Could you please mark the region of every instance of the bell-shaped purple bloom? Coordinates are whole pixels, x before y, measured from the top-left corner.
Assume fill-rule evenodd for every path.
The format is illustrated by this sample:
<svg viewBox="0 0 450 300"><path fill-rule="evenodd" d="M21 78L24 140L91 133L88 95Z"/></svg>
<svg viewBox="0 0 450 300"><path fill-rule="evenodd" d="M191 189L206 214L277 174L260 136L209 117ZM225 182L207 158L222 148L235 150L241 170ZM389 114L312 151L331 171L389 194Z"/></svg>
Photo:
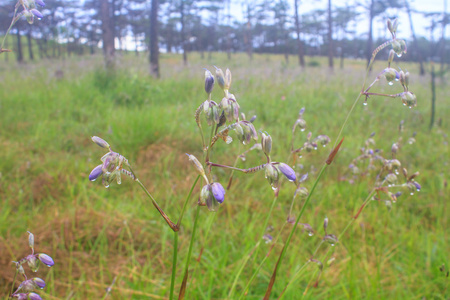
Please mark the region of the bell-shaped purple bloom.
<svg viewBox="0 0 450 300"><path fill-rule="evenodd" d="M42 7L46 6L45 5L45 3L41 0L35 0L35 3Z"/></svg>
<svg viewBox="0 0 450 300"><path fill-rule="evenodd" d="M49 267L52 267L54 265L54 261L53 260L49 255L42 253L41 253L37 255L38 259L44 264Z"/></svg>
<svg viewBox="0 0 450 300"><path fill-rule="evenodd" d="M225 191L223 187L220 183L219 183L216 182L211 184L211 189L214 197L219 203L223 203L225 195Z"/></svg>
<svg viewBox="0 0 450 300"><path fill-rule="evenodd" d="M281 173L283 173L289 181L296 181L296 175L294 170L286 164L284 163L280 163L278 166L279 169Z"/></svg>
<svg viewBox="0 0 450 300"><path fill-rule="evenodd" d="M102 175L103 173L102 166L104 165L98 165L98 166L94 168L91 172L89 176L89 180L91 181L95 181L98 177Z"/></svg>
<svg viewBox="0 0 450 300"><path fill-rule="evenodd" d="M37 278L33 278L32 280L38 288L43 289L46 285L45 281L43 279L39 278L35 277Z"/></svg>
<svg viewBox="0 0 450 300"><path fill-rule="evenodd" d="M205 73L205 91L207 94L211 94L212 90L213 90L214 84L215 81L213 76L209 70L206 70Z"/></svg>
<svg viewBox="0 0 450 300"><path fill-rule="evenodd" d="M38 11L39 10L33 8L32 10L31 8L31 12L38 18L43 18L43 17L42 13Z"/></svg>
<svg viewBox="0 0 450 300"><path fill-rule="evenodd" d="M417 182L413 181L412 184L416 187L417 191L420 191L421 189L421 185Z"/></svg>
<svg viewBox="0 0 450 300"><path fill-rule="evenodd" d="M28 299L31 300L42 300L42 299L38 294L34 293L29 293L28 295Z"/></svg>

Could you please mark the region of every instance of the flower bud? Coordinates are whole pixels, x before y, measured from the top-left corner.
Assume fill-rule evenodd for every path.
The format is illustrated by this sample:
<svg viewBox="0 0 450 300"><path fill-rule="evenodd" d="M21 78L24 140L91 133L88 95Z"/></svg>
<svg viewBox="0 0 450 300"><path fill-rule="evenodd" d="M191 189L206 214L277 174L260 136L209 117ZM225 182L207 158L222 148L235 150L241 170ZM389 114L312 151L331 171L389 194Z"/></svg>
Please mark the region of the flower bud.
<svg viewBox="0 0 450 300"><path fill-rule="evenodd" d="M417 182L413 181L412 183L415 187L417 191L420 191L421 189L421 185Z"/></svg>
<svg viewBox="0 0 450 300"><path fill-rule="evenodd" d="M314 231L310 225L306 223L300 223L298 224L303 226L303 231L309 232L308 233L309 236L313 236L314 232Z"/></svg>
<svg viewBox="0 0 450 300"><path fill-rule="evenodd" d="M214 83L215 81L213 76L209 70L205 70L205 91L207 94L211 94L214 86Z"/></svg>
<svg viewBox="0 0 450 300"><path fill-rule="evenodd" d="M391 68L386 68L384 71L384 75L390 86L391 85L392 85L394 80L398 80L400 77L400 75L395 69Z"/></svg>
<svg viewBox="0 0 450 300"><path fill-rule="evenodd" d="M45 3L41 0L35 0L35 3L42 7L45 7Z"/></svg>
<svg viewBox="0 0 450 300"><path fill-rule="evenodd" d="M402 102L405 106L410 107L408 108L415 107L417 104L417 99L415 95L411 92L408 91L403 93L402 94L401 96Z"/></svg>
<svg viewBox="0 0 450 300"><path fill-rule="evenodd" d="M231 85L232 79L231 71L227 68L225 74L225 79L224 88L225 90L229 90Z"/></svg>
<svg viewBox="0 0 450 300"><path fill-rule="evenodd" d="M45 265L49 267L52 267L54 264L53 258L48 255L43 253L41 253L37 255L38 259Z"/></svg>
<svg viewBox="0 0 450 300"><path fill-rule="evenodd" d="M304 131L306 128L306 121L304 119L300 118L298 119L297 119L293 127L292 131L294 132L297 126L298 127L299 127L301 131Z"/></svg>
<svg viewBox="0 0 450 300"><path fill-rule="evenodd" d="M28 231L29 235L28 242L29 242L29 246L32 250L34 247L34 235L30 232Z"/></svg>
<svg viewBox="0 0 450 300"><path fill-rule="evenodd" d="M316 138L316 142L317 140L324 148L329 142L330 144L331 139L326 135L320 135Z"/></svg>
<svg viewBox="0 0 450 300"><path fill-rule="evenodd" d="M31 11L36 17L40 19L44 17L43 16L42 13L37 10L38 9L33 8L32 10L31 8Z"/></svg>
<svg viewBox="0 0 450 300"><path fill-rule="evenodd" d="M390 65L393 61L395 53L395 52L392 48L389 53L388 60L388 66L390 66Z"/></svg>
<svg viewBox="0 0 450 300"><path fill-rule="evenodd" d="M272 139L270 135L263 133L261 135L261 143L263 152L268 156L270 156L270 154L272 146Z"/></svg>
<svg viewBox="0 0 450 300"><path fill-rule="evenodd" d="M29 279L24 281L19 285L19 286L17 290L19 290L25 293L28 293L34 291L37 287L36 283L31 279Z"/></svg>
<svg viewBox="0 0 450 300"><path fill-rule="evenodd" d="M42 300L42 299L38 294L34 293L29 293L28 295L28 299L31 300Z"/></svg>
<svg viewBox="0 0 450 300"><path fill-rule="evenodd" d="M216 201L220 203L220 204L223 203L225 194L225 191L223 187L220 183L215 182L211 184L211 190L214 197Z"/></svg>
<svg viewBox="0 0 450 300"><path fill-rule="evenodd" d="M103 164L99 165L92 170L89 176L89 180L91 181L95 181L97 178L103 174Z"/></svg>
<svg viewBox="0 0 450 300"><path fill-rule="evenodd" d="M201 176L205 176L205 174L204 169L202 165L197 158L193 155L191 155L187 154L189 158L189 160L194 166L197 171Z"/></svg>
<svg viewBox="0 0 450 300"><path fill-rule="evenodd" d="M323 227L324 227L324 231L326 232L328 225L329 220L327 219L329 218L325 217Z"/></svg>
<svg viewBox="0 0 450 300"><path fill-rule="evenodd" d="M222 90L226 89L225 88L225 76L222 70L221 69L214 66L216 69L215 75L217 80L217 82Z"/></svg>
<svg viewBox="0 0 450 300"><path fill-rule="evenodd" d="M99 146L103 148L105 148L109 149L110 147L110 145L104 140L99 137L95 136L94 136L91 138L93 142L97 144Z"/></svg>
<svg viewBox="0 0 450 300"><path fill-rule="evenodd" d="M278 168L283 175L286 176L287 179L292 182L296 181L296 176L295 172L291 167L284 163L280 163L279 165L278 163Z"/></svg>
<svg viewBox="0 0 450 300"><path fill-rule="evenodd" d="M39 278L36 277L36 278L31 279L34 283L37 288L43 289L46 285L45 281L43 279Z"/></svg>

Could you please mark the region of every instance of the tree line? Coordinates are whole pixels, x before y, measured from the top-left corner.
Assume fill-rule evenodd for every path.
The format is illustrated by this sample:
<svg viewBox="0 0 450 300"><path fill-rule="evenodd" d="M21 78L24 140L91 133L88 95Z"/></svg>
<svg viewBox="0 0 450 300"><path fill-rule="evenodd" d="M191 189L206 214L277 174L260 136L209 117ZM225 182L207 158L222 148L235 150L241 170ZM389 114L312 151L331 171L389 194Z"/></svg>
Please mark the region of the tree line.
<svg viewBox="0 0 450 300"><path fill-rule="evenodd" d="M47 0L43 19L31 26L25 21L17 22L11 32L15 37L9 40L19 62L23 60L23 52L27 50L29 59L34 59L32 40L38 45L38 55L42 58L52 58L70 55L92 54L102 47L107 65L113 64L115 51L120 50L134 51L137 55L145 51L150 52L151 72L159 76L158 55L159 51L183 53L183 62L188 63L188 52L197 51L204 55L216 51L226 52L230 57L233 52L246 52L250 59L254 53L272 53L283 54L287 61L292 54L298 55L298 64L305 66L304 56L328 56L328 67L334 67L334 59L340 59L341 65L344 57L369 59L374 45L373 36L374 24L396 16L400 11L408 13L409 20L402 20L402 27L410 26L413 35L407 38L414 45L408 59L420 62L429 59L438 60L443 64L448 61L445 31L449 18L445 10L424 15L429 19L428 37L417 37L411 15L419 13L405 0L366 0L357 5L336 6L329 0L311 11L304 12L300 0L260 0L254 1L182 0L87 0L83 2L71 0ZM10 24L15 2L8 2L0 5L0 28L3 35ZM362 27L368 28L364 34L360 34Z"/></svg>

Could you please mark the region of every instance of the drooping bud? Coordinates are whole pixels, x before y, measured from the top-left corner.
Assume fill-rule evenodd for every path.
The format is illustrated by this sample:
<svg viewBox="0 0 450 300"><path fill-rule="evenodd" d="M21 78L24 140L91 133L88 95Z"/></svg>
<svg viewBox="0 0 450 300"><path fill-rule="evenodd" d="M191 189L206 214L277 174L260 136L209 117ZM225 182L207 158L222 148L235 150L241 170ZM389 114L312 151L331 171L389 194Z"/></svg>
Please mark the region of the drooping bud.
<svg viewBox="0 0 450 300"><path fill-rule="evenodd" d="M408 87L409 85L409 80L410 74L411 73L407 72L405 74L405 86Z"/></svg>
<svg viewBox="0 0 450 300"><path fill-rule="evenodd" d="M291 167L284 163L280 163L279 165L278 163L278 168L283 175L286 176L287 179L292 182L296 181L296 176L295 172Z"/></svg>
<svg viewBox="0 0 450 300"><path fill-rule="evenodd" d="M45 265L48 267L52 267L54 264L53 258L48 255L43 253L41 253L37 255L38 259Z"/></svg>
<svg viewBox="0 0 450 300"><path fill-rule="evenodd" d="M388 60L388 66L390 66L390 65L393 61L395 53L395 52L392 48L389 53Z"/></svg>
<svg viewBox="0 0 450 300"><path fill-rule="evenodd" d="M391 85L392 85L394 80L398 80L400 78L400 74L395 69L391 68L386 68L384 71L384 75L390 86Z"/></svg>
<svg viewBox="0 0 450 300"><path fill-rule="evenodd" d="M327 217L325 217L323 226L324 228L325 233L326 233L328 225L328 223L329 221Z"/></svg>
<svg viewBox="0 0 450 300"><path fill-rule="evenodd" d="M29 247L32 249L34 249L34 235L32 233L28 231L29 235L28 239Z"/></svg>
<svg viewBox="0 0 450 300"><path fill-rule="evenodd" d="M316 142L317 140L324 148L329 142L330 144L331 139L326 135L320 135L316 138Z"/></svg>
<svg viewBox="0 0 450 300"><path fill-rule="evenodd" d="M272 146L272 139L270 135L263 133L261 135L261 143L263 152L268 156L270 156L270 154Z"/></svg>
<svg viewBox="0 0 450 300"><path fill-rule="evenodd" d="M103 174L103 164L99 165L92 170L89 176L89 180L91 181L95 181L97 178Z"/></svg>
<svg viewBox="0 0 450 300"><path fill-rule="evenodd" d="M294 124L292 131L295 132L295 130L298 126L302 132L303 131L306 129L306 121L304 119L300 118L299 119L298 118Z"/></svg>
<svg viewBox="0 0 450 300"><path fill-rule="evenodd" d="M189 156L189 160L194 166L198 173L203 177L205 177L205 173L204 169L202 165L197 158L193 155L185 154Z"/></svg>
<svg viewBox="0 0 450 300"><path fill-rule="evenodd" d="M36 277L36 278L31 279L35 284L37 288L43 289L46 285L45 281L43 279L39 278Z"/></svg>
<svg viewBox="0 0 450 300"><path fill-rule="evenodd" d="M31 300L42 300L42 299L38 294L34 293L29 293L28 295L28 299Z"/></svg>
<svg viewBox="0 0 450 300"><path fill-rule="evenodd" d="M412 183L415 187L417 191L420 191L421 189L421 185L417 182L413 181Z"/></svg>
<svg viewBox="0 0 450 300"><path fill-rule="evenodd" d="M215 182L211 184L211 190L214 197L216 201L220 203L220 204L223 203L225 195L225 191L223 187L220 183L216 182Z"/></svg>
<svg viewBox="0 0 450 300"><path fill-rule="evenodd" d="M231 85L232 79L231 71L227 68L225 74L225 81L224 88L225 90L229 90Z"/></svg>
<svg viewBox="0 0 450 300"><path fill-rule="evenodd" d="M403 105L404 105L410 108L413 107L415 107L417 104L417 99L414 93L408 91L403 93L402 93L401 97Z"/></svg>
<svg viewBox="0 0 450 300"><path fill-rule="evenodd" d="M33 14L34 15L38 18L40 19L44 17L43 16L42 13L37 10L38 9L33 8L32 10L31 8L31 11Z"/></svg>
<svg viewBox="0 0 450 300"><path fill-rule="evenodd" d="M215 75L217 80L217 82L222 90L226 89L225 88L225 76L222 70L221 69L214 66L216 69Z"/></svg>
<svg viewBox="0 0 450 300"><path fill-rule="evenodd" d="M205 70L205 91L208 95L211 94L214 86L214 83L215 81L213 76L209 70Z"/></svg>
<svg viewBox="0 0 450 300"><path fill-rule="evenodd" d="M41 0L35 0L35 3L42 7L45 7L45 3Z"/></svg>
<svg viewBox="0 0 450 300"><path fill-rule="evenodd" d="M101 138L96 136L92 136L92 138L91 138L93 142L97 144L99 146L103 148L108 148L109 150L110 146L106 141Z"/></svg>

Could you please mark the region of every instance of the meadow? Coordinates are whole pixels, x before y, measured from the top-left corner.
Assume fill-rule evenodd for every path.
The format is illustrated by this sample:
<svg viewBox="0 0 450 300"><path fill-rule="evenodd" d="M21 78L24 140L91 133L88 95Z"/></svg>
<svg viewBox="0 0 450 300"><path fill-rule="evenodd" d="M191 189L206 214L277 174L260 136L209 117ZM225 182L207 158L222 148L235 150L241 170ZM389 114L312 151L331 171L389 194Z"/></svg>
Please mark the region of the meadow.
<svg viewBox="0 0 450 300"><path fill-rule="evenodd" d="M147 56L130 54L119 54L115 75L105 73L101 56L86 56L17 64L11 60L0 63L0 296L7 297L14 274L12 261L27 255L27 230L35 233L37 250L52 256L56 264L51 269L41 268L37 274L48 283L40 294L45 299L168 299L172 262L172 233L139 187L129 177L105 189L100 182L90 182L87 177L105 151L91 142L91 136L100 136L110 143L114 150L126 156L137 174L169 216L177 217L197 174L184 153L202 156L201 138L193 114L205 99L203 67L213 70L213 64L233 73L232 91L248 119L255 114L256 131L267 131L273 138L272 155L280 161L287 161L292 140L292 127L301 108L305 108L306 132L297 131L293 143L302 147L308 133L327 135L334 141L350 107L360 91L365 71L365 62L346 60L343 69L329 70L323 58L307 57L308 66L302 70L292 55L288 64L278 55L255 55L252 61L243 54L233 54L231 61L222 52L203 59L198 53L191 53L189 66L184 66L179 55L163 54L161 58L162 79L149 78ZM447 186L449 162L448 139L449 128L448 75L437 79L436 124L430 131L430 75L419 76L417 64L393 61L411 73L410 88L417 96L418 106L409 110L399 99L372 96L366 106L358 103L343 134L345 139L335 160L325 172L300 222L312 225L314 236L298 227L279 270L271 298L276 299L300 267L308 261L323 237L323 218L329 218L328 233L339 235L355 214L375 182L374 176L359 176L350 181L349 166L372 133L376 148L389 158L392 144L403 138L397 157L410 174L419 170L421 191L410 195L406 191L390 209L381 201L372 201L335 246L322 245L316 255L321 257L331 250L319 277L317 264L308 264L286 293L285 299L449 299L449 279L440 268L450 269L447 203L449 199ZM269 222L272 237L281 234L279 239L267 244L261 241L260 233L273 199L273 192L262 171L254 174L235 173L232 186L218 212L212 213L201 207L185 299L237 299L261 261L267 257L244 299L262 299L280 252L292 226L286 221L295 187L285 179ZM175 292L180 289L200 187L199 183L189 203L179 236L179 256ZM309 189L333 147L329 145L296 158L295 170L309 177L302 185ZM233 166L237 156L249 148L235 139L229 146L219 140L212 154L212 161ZM245 161L238 159L238 168L250 168L265 162L261 151L249 151ZM392 86L382 79L372 90L384 93L396 93L402 90L398 83ZM387 66L384 60L375 62L369 81ZM216 169L216 177L226 186L230 170ZM247 263L230 294L236 275L245 261ZM297 198L293 212L297 216L303 201ZM216 86L212 99L220 102L222 95ZM253 251L258 242L262 242L258 252ZM415 143L406 142L414 135Z"/></svg>

